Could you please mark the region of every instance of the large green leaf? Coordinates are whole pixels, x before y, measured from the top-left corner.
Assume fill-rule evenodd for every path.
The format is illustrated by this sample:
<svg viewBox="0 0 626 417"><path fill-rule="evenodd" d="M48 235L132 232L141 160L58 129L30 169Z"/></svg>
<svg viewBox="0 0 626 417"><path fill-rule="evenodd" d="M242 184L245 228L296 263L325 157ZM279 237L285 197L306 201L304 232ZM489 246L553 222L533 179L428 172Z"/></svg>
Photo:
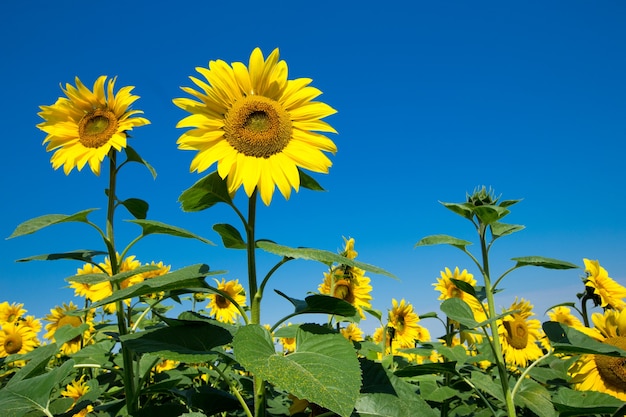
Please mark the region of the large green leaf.
<svg viewBox="0 0 626 417"><path fill-rule="evenodd" d="M454 297L443 301L440 307L441 311L445 313L450 319L457 321L469 329L473 329L477 327L479 323L475 320L473 312L470 306L466 302L459 298Z"/></svg>
<svg viewBox="0 0 626 417"><path fill-rule="evenodd" d="M484 205L482 206L477 206L473 207L473 212L483 224L487 225L491 225L495 223L500 219L506 216L510 211L504 207L493 205Z"/></svg>
<svg viewBox="0 0 626 417"><path fill-rule="evenodd" d="M219 234L222 239L223 244L226 248L239 249L246 249L247 246L238 230L233 226L229 224L215 224L212 229Z"/></svg>
<svg viewBox="0 0 626 417"><path fill-rule="evenodd" d="M55 356L58 351L58 347L56 343L51 343L51 344L38 347L32 351L25 354L18 354L10 355L5 358L5 363L10 363L19 360L27 361L26 365L18 370L8 382L7 386L12 385L22 380L34 377L43 373L46 371L46 367L53 356Z"/></svg>
<svg viewBox="0 0 626 417"><path fill-rule="evenodd" d="M191 238L196 239L208 244L213 244L211 241L186 230L181 228L156 221L150 220L135 219L127 221L137 224L142 227L142 232L144 236L151 234L163 234L185 238Z"/></svg>
<svg viewBox="0 0 626 417"><path fill-rule="evenodd" d="M603 414L610 414L615 413L618 409L624 405L624 402L608 394L602 392L588 391L576 391L562 387L552 398L552 402L559 413L559 417L589 416Z"/></svg>
<svg viewBox="0 0 626 417"><path fill-rule="evenodd" d="M523 230L526 226L521 225L501 223L502 222L495 222L491 224L491 230L493 237L498 238L504 236Z"/></svg>
<svg viewBox="0 0 626 417"><path fill-rule="evenodd" d="M580 267L574 264L568 262L555 259L537 256L530 256L526 257L522 257L512 258L512 260L517 262L515 267L532 266L538 266L543 267L549 269L575 269Z"/></svg>
<svg viewBox="0 0 626 417"><path fill-rule="evenodd" d="M361 385L361 372L355 351L351 343L340 334L328 333L321 326L301 325L296 334L296 351L288 355L276 354L270 333L260 325L248 325L240 328L235 335L233 342L233 350L236 358L248 371L301 399L305 399L328 409L344 417L350 416L356 403Z"/></svg>
<svg viewBox="0 0 626 417"><path fill-rule="evenodd" d="M294 248L281 245L268 241L263 240L256 243L257 247L267 252L282 256L289 258L311 260L321 262L327 265L331 265L334 263L356 267L374 273L385 275L396 279L394 275L381 268L351 259L332 252L318 249L308 248Z"/></svg>
<svg viewBox="0 0 626 417"><path fill-rule="evenodd" d="M145 160L131 147L127 145L125 149L127 160L129 162L136 162L141 164L145 166L150 172L153 178L156 179L157 174L155 169Z"/></svg>
<svg viewBox="0 0 626 417"><path fill-rule="evenodd" d="M275 289L275 292L285 298L293 304L295 308L295 314L306 314L313 313L332 314L347 317L358 315L355 307L351 304L343 300L338 298L320 294L314 294L306 297L305 300L301 300L289 297L280 291Z"/></svg>
<svg viewBox="0 0 626 417"><path fill-rule="evenodd" d="M198 181L188 189L181 194L178 200L181 204L183 212L193 212L207 209L218 203L224 203L232 205L232 200L227 188L226 181L221 178L217 172L213 172Z"/></svg>
<svg viewBox="0 0 626 417"><path fill-rule="evenodd" d="M120 202L136 219L146 219L148 210L150 205L145 201L137 198L130 198Z"/></svg>
<svg viewBox="0 0 626 417"><path fill-rule="evenodd" d="M626 351L616 346L600 342L573 328L558 322L549 321L542 324L543 329L550 341L555 353L576 354L601 354L611 356L617 356L626 357Z"/></svg>
<svg viewBox="0 0 626 417"><path fill-rule="evenodd" d="M232 334L223 326L203 321L190 321L180 325L170 326L147 330L137 333L121 336L120 338L124 346L137 353L150 353L163 358L185 362L205 362L215 356L214 348L228 344L232 341Z"/></svg>
<svg viewBox="0 0 626 417"><path fill-rule="evenodd" d="M87 209L71 215L55 214L46 215L31 219L20 224L7 239L13 238L34 233L44 228L49 226L66 222L77 222L88 223L87 216L97 209Z"/></svg>
<svg viewBox="0 0 626 417"><path fill-rule="evenodd" d="M6 386L0 390L0 407L3 417L20 417L29 412L37 410L42 412L46 412L50 415L48 409L51 399L51 392L58 386L59 382L66 378L72 371L74 362L71 359L59 366L46 373L31 378L23 379L15 383Z"/></svg>
<svg viewBox="0 0 626 417"><path fill-rule="evenodd" d="M422 246L428 246L446 244L456 247L462 250L465 250L465 247L472 244L472 242L460 239L447 235L441 234L428 236L423 238L415 244L415 247Z"/></svg>
<svg viewBox="0 0 626 417"><path fill-rule="evenodd" d="M110 296L93 304L92 307L94 308L117 301L165 291L171 291L189 288L207 288L208 286L203 278L207 276L223 274L224 271L214 271L210 272L208 265L202 264L198 264L185 267L175 271L153 278L148 279L136 284L115 292Z"/></svg>
<svg viewBox="0 0 626 417"><path fill-rule="evenodd" d="M552 417L556 416L556 412L552 403L549 391L543 386L531 379L525 379L522 383L514 399L516 405L528 408L539 417Z"/></svg>
<svg viewBox="0 0 626 417"><path fill-rule="evenodd" d="M108 255L108 253L103 251L91 250L75 250L75 251L60 253L47 254L31 256L26 258L18 259L17 262L26 262L36 260L54 260L65 259L78 260L84 262L92 262L94 256Z"/></svg>

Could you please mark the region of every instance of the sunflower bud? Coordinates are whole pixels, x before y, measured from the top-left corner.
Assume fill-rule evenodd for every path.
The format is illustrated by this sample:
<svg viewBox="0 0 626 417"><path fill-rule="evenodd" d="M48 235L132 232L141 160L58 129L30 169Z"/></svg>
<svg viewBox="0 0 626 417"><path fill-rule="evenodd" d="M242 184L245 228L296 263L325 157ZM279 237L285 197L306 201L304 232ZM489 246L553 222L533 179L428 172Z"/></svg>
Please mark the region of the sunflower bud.
<svg viewBox="0 0 626 417"><path fill-rule="evenodd" d="M499 197L495 197L495 192L491 187L487 190L485 186L483 186L480 188L476 187L471 195L467 194L467 203L468 203L474 206L493 205L497 204Z"/></svg>

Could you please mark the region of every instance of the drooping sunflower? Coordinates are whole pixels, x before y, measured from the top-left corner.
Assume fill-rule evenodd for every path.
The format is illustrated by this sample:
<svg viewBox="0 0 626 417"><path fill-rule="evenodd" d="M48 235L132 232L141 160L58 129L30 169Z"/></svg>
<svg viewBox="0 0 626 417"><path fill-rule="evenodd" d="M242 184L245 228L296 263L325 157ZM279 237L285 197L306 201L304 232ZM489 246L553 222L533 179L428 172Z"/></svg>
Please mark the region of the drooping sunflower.
<svg viewBox="0 0 626 417"><path fill-rule="evenodd" d="M541 357L543 353L538 343L542 337L541 324L539 320L529 318L534 315L530 302L523 299L518 301L517 297L509 309L506 311L521 310L517 313L510 314L498 321L498 332L502 344L502 348L505 360L507 364L525 367L528 363Z"/></svg>
<svg viewBox="0 0 626 417"><path fill-rule="evenodd" d="M365 271L359 268L345 265L341 265L333 268L331 272L325 272L323 282L319 285L318 290L321 294L330 295L334 297L339 298L353 305L359 313L362 319L366 319L362 308L371 308L371 302L372 298L371 294L372 288L370 284L370 278L365 276Z"/></svg>
<svg viewBox="0 0 626 417"><path fill-rule="evenodd" d="M39 341L36 334L30 326L25 326L18 322L4 324L0 329L0 357L5 357L14 354L23 354L31 351L39 345Z"/></svg>
<svg viewBox="0 0 626 417"><path fill-rule="evenodd" d="M237 319L241 314L236 305L222 295L217 293L209 295L210 302L207 306L210 310L210 314L214 315L216 320L227 323L235 323ZM226 281L223 277L221 282L216 279L217 289L225 293L229 296L241 307L245 306L246 301L245 290L238 280L232 280Z"/></svg>
<svg viewBox="0 0 626 417"><path fill-rule="evenodd" d="M619 284L608 276L607 270L601 266L597 260L593 261L588 259L583 259L585 266L585 272L589 275L585 280L585 286L593 289L593 294L600 299L600 307L607 308L623 309L626 305L624 298L626 298L626 288Z"/></svg>
<svg viewBox="0 0 626 417"><path fill-rule="evenodd" d="M389 312L388 317L388 327L393 328L392 343L396 347L401 349L406 348L414 348L416 341L430 341L430 334L428 330L418 324L419 320L419 316L415 313L412 305L403 299L398 303L396 299L392 299L392 308Z"/></svg>
<svg viewBox="0 0 626 417"><path fill-rule="evenodd" d="M324 152L336 153L335 143L319 132L337 133L332 127L321 119L337 112L325 103L313 101L322 91L308 85L313 81L307 78L288 80L288 68L285 60L279 60L279 52L277 48L265 59L260 49L256 47L251 54L248 66L241 62L235 62L230 65L221 60L209 62L208 68L195 68L207 81L189 77L201 91L186 87L181 89L198 100L179 98L173 100L175 105L192 114L179 121L177 128L193 128L182 134L178 140L179 149L198 151L190 166L191 171L203 172L216 163L219 176L227 181L229 191L232 195L242 186L249 197L257 188L264 203L270 204L276 186L287 200L292 188L298 191L300 183L299 167L315 172L327 173L331 162Z"/></svg>
<svg viewBox="0 0 626 417"><path fill-rule="evenodd" d="M62 166L67 176L75 166L80 172L87 162L93 173L99 176L101 163L112 148L119 152L127 146L127 133L135 127L150 124L148 120L142 117L131 117L144 112L128 109L139 97L131 94L134 87L128 86L122 88L114 95L115 78L107 80L107 76L101 76L95 81L92 91L84 85L77 76L75 79L76 87L68 83L63 91L66 97L59 97L53 105L40 107L39 116L45 120L36 126L47 134L43 143L47 145L46 151L55 151L51 159L53 168L57 169Z"/></svg>
<svg viewBox="0 0 626 417"><path fill-rule="evenodd" d="M6 301L0 304L0 326L9 323L13 323L20 319L27 311L27 310L23 308L24 304L14 302L10 304Z"/></svg>
<svg viewBox="0 0 626 417"><path fill-rule="evenodd" d="M71 301L68 305L64 302L62 306L57 306L50 310L50 313L44 317L44 321L50 322L44 327L47 332L44 337L54 343L57 330L66 325L70 325L74 327L78 327L85 322L82 316L71 313L79 309ZM60 348L60 352L65 355L69 355L78 352L90 339L90 337L94 330L93 325L93 311L88 311L86 322L89 326L83 333L64 343Z"/></svg>
<svg viewBox="0 0 626 417"><path fill-rule="evenodd" d="M344 328L339 331L344 337L350 341L364 341L363 335L363 331L354 323L350 323Z"/></svg>

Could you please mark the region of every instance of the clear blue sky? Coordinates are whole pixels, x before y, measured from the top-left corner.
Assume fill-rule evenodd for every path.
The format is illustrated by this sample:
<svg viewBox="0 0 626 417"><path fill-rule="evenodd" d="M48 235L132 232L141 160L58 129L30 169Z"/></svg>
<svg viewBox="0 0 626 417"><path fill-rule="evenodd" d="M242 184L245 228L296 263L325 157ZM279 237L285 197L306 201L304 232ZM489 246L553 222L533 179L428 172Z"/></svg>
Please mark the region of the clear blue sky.
<svg viewBox="0 0 626 417"><path fill-rule="evenodd" d="M445 266L474 269L458 250L449 247L413 248L421 237L442 232L473 240L471 225L442 207L437 201L459 201L477 185L491 186L505 198L524 198L507 220L528 226L526 230L500 242L493 251L495 273L508 269L510 257L536 255L559 258L582 266L582 258L598 259L614 279L626 284L626 243L624 145L626 130L626 3L617 1L492 2L265 2L163 2L96 2L62 1L33 3L12 1L0 4L1 58L3 147L0 181L4 201L0 234L7 238L19 223L42 214L75 212L105 205L106 169L98 179L88 169L65 176L61 170L53 171L42 143L45 134L37 129L39 105L52 104L61 93L59 83L72 82L77 75L89 86L99 75L118 76L117 86L132 85L141 99L135 104L153 124L136 129L130 144L158 170L156 182L139 166L122 171L118 196L143 198L150 203L149 218L180 226L219 243L212 224L237 221L224 207L191 214L181 212L177 197L201 176L188 171L193 152L177 150L175 142L182 132L174 126L186 114L172 104L172 98L186 96L178 87L189 84L195 68L216 59L246 62L252 49L258 46L267 54L277 46L289 66L290 78L309 77L324 94L320 98L339 111L327 119L340 133L332 136L339 148L329 175L314 175L328 191L320 194L303 190L286 202L277 192L269 209L259 209L258 236L287 245L337 250L344 236L355 237L360 260L388 269L402 281L372 275L374 307L386 311L393 297L408 299L421 314L438 308L432 284ZM30 236L0 241L0 301L23 302L31 314L41 317L54 305L74 299L63 278L73 275L80 264L69 261L16 263L16 259L38 254L103 247L87 226L60 225ZM196 262L231 271L226 277L245 280L244 254L171 237L152 237L137 245L134 254L143 262L162 260L176 269ZM582 290L580 271L547 271L527 268L509 276L497 301L504 307L517 295L530 299L542 319L544 309L559 301L575 301L575 292ZM325 266L307 261L289 263L269 284L298 299L317 289ZM267 322L291 309L281 298L267 296L263 311ZM125 243L139 231L131 225L120 224L118 242ZM274 258L261 256L262 273ZM92 217L101 223L104 209Z"/></svg>

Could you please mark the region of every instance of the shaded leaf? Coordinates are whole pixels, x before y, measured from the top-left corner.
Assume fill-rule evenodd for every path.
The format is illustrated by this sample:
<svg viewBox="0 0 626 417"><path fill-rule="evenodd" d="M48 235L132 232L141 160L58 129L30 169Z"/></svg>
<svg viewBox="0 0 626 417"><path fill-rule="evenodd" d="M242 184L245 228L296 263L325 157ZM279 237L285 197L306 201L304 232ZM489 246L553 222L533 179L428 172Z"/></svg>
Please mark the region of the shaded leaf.
<svg viewBox="0 0 626 417"><path fill-rule="evenodd" d="M300 178L300 185L301 187L315 191L325 191L325 189L312 177L307 174L299 168L298 169L298 170Z"/></svg>
<svg viewBox="0 0 626 417"><path fill-rule="evenodd" d="M450 281L452 281L456 287L469 294L475 297L476 298L477 297L476 292L473 286L472 285L465 281L453 278L450 278Z"/></svg>
<svg viewBox="0 0 626 417"><path fill-rule="evenodd" d="M422 246L426 246L446 244L456 247L465 251L465 247L472 244L471 242L453 237L448 235L439 234L428 236L423 238L415 244L415 247Z"/></svg>
<svg viewBox="0 0 626 417"><path fill-rule="evenodd" d="M246 249L247 246L238 230L230 224L215 224L212 229L217 232L221 236L224 247L228 248L237 249Z"/></svg>
<svg viewBox="0 0 626 417"><path fill-rule="evenodd" d="M180 195L178 200L181 204L182 210L186 212L193 212L207 209L218 203L224 203L232 205L232 200L227 188L226 181L221 178L217 172L213 172L198 181Z"/></svg>
<svg viewBox="0 0 626 417"><path fill-rule="evenodd" d="M46 215L34 218L20 224L7 239L8 239L34 233L46 227L57 224L68 222L77 222L88 223L87 215L98 209L87 209L71 215L55 214Z"/></svg>
<svg viewBox="0 0 626 417"><path fill-rule="evenodd" d="M522 384L514 399L516 405L525 407L529 409L539 417L553 417L557 415L552 402L549 391L547 389L531 379L525 379Z"/></svg>
<svg viewBox="0 0 626 417"><path fill-rule="evenodd" d="M127 161L132 162L136 162L141 164L145 166L150 172L153 178L156 179L157 175L156 170L145 160L131 147L127 145L125 149L126 157L127 157Z"/></svg>
<svg viewBox="0 0 626 417"><path fill-rule="evenodd" d="M137 198L130 198L120 202L136 219L144 219L147 217L147 213L149 208L149 204L145 201Z"/></svg>
<svg viewBox="0 0 626 417"><path fill-rule="evenodd" d="M281 245L268 241L262 241L257 241L256 246L264 251L289 258L311 260L321 262L327 265L331 265L334 263L356 267L370 272L388 276L396 279L394 275L381 268L351 259L329 251L310 248L293 248Z"/></svg>
<svg viewBox="0 0 626 417"><path fill-rule="evenodd" d="M624 402L608 394L594 391L576 391L564 388L558 391L552 398L553 403L560 417L587 416L602 414L606 414L615 413L620 407L624 405Z"/></svg>
<svg viewBox="0 0 626 417"><path fill-rule="evenodd" d="M401 377L412 377L421 375L440 374L449 373L456 374L456 362L445 362L441 363L427 363L415 365L409 365L405 367L394 372L394 375Z"/></svg>
<svg viewBox="0 0 626 417"><path fill-rule="evenodd" d="M504 404L505 403L504 396L502 390L502 386L494 381L491 376L482 372L476 371L471 371L471 381L474 386L478 389L492 396L497 399Z"/></svg>
<svg viewBox="0 0 626 417"><path fill-rule="evenodd" d="M196 239L208 244L213 244L212 242L206 239L184 229L178 227L165 224L157 221L137 219L127 221L137 224L142 228L142 232L144 236L151 234L163 234L186 238L191 238Z"/></svg>
<svg viewBox="0 0 626 417"><path fill-rule="evenodd" d="M290 297L278 290L273 290L278 294L285 298L293 304L295 308L295 314L309 314L313 313L332 314L347 317L358 315L356 308L351 304L339 298L321 294L316 294L308 296L303 300L295 299Z"/></svg>
<svg viewBox="0 0 626 417"><path fill-rule="evenodd" d="M91 250L75 250L75 251L60 253L47 254L31 256L26 258L18 259L17 262L26 262L36 260L56 260L65 259L78 260L84 262L92 262L94 256L108 255L108 253L103 251Z"/></svg>
<svg viewBox="0 0 626 417"><path fill-rule="evenodd" d="M626 357L626 351L616 346L600 342L573 328L558 322L548 321L543 323L542 328L550 340L555 353L559 353L574 354L578 353L589 354L601 354L611 356L617 356Z"/></svg>
<svg viewBox="0 0 626 417"><path fill-rule="evenodd" d="M530 256L526 257L522 257L512 258L512 260L517 262L516 267L531 266L538 266L543 267L549 269L575 269L580 267L574 264L568 262L555 259L537 256Z"/></svg>

